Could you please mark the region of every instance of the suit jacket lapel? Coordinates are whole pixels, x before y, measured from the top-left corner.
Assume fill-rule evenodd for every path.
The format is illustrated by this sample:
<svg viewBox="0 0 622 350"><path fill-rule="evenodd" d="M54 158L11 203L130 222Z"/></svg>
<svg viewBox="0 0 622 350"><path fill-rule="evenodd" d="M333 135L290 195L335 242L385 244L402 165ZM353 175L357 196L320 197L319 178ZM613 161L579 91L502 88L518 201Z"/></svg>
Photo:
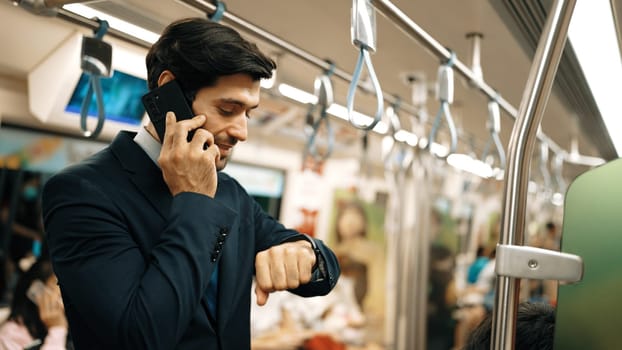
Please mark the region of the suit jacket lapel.
<svg viewBox="0 0 622 350"><path fill-rule="evenodd" d="M121 131L115 138L111 144L111 150L122 166L129 174L131 180L148 200L161 216L165 219L168 215L172 200L168 187L164 181L162 175L160 168L153 162L140 146L134 142L133 138L136 133Z"/></svg>

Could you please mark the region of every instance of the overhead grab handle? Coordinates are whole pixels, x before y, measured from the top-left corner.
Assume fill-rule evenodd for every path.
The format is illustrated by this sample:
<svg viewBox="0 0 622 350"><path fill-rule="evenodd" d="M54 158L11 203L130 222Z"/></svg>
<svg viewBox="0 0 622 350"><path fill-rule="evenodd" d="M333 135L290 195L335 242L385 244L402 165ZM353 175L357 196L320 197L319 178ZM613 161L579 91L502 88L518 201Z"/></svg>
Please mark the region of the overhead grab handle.
<svg viewBox="0 0 622 350"><path fill-rule="evenodd" d="M383 157L385 169L391 171L400 170L405 170L409 168L414 158L414 153L412 148L403 140L399 140L397 136L398 133L401 129L401 124L398 112L401 100L397 98L395 103L388 107L385 114L389 127L389 132L383 139L382 143Z"/></svg>
<svg viewBox="0 0 622 350"><path fill-rule="evenodd" d="M451 55L448 61L440 67L438 72L437 93L437 97L440 103L440 106L435 118L431 131L430 131L428 143L426 148L436 156L442 159L446 159L448 156L456 151L457 143L457 131L450 110L449 106L453 101L454 87L453 64L456 56L454 52L451 52ZM450 145L447 154L441 155L433 151L434 144L443 116L445 119L450 135Z"/></svg>
<svg viewBox="0 0 622 350"><path fill-rule="evenodd" d="M573 254L563 253L551 250L527 246L507 245L498 244L496 250L496 264L495 269L497 275L502 276L518 278L565 281L571 283L581 281L583 277L584 267L582 257Z"/></svg>
<svg viewBox="0 0 622 350"><path fill-rule="evenodd" d="M541 174L543 178L543 185L546 190L551 190L551 176L548 165L549 155L549 145L545 142L540 142L540 152L539 167Z"/></svg>
<svg viewBox="0 0 622 350"><path fill-rule="evenodd" d="M317 103L309 105L306 118L306 123L310 128L310 134L305 149L305 154L309 154L314 157L317 161L321 161L327 159L334 149L334 132L327 116L327 110L334 101L332 83L329 77L334 73L335 66L332 62L330 69L315 79L314 84L314 93L317 99ZM323 123L327 133L327 143L326 150L323 154L319 154L317 150L317 135ZM316 119L314 116L316 110L319 110L319 115Z"/></svg>
<svg viewBox="0 0 622 350"><path fill-rule="evenodd" d="M100 78L103 76L111 76L111 70L112 48L110 44L104 42L102 39L109 27L108 21L98 19L99 25L93 38L84 37L82 42L81 63L81 67L84 72L90 75L88 88L81 107L81 112L80 125L85 137L96 138L100 133L103 127L105 120L104 102ZM98 114L98 118L96 126L92 131L88 129L87 124L88 113L92 98L92 93L95 93Z"/></svg>
<svg viewBox="0 0 622 350"><path fill-rule="evenodd" d="M353 0L351 23L351 35L353 45L359 48L359 54L357 62L349 88L347 96L347 104L346 104L349 121L354 127L364 130L372 130L381 119L384 109L383 93L382 91L370 58L370 50L373 54L376 49L376 28L375 13L370 0ZM355 93L359 82L363 64L367 66L373 89L376 95L377 103L377 108L373 120L369 123L360 122L356 119L362 119L355 115L353 106Z"/></svg>
<svg viewBox="0 0 622 350"><path fill-rule="evenodd" d="M488 113L487 128L490 134L490 137L487 142L482 155L482 161L488 164L487 159L492 142L496 150L499 160L499 168L501 171L505 170L506 164L506 157L505 150L499 136L501 126L500 125L500 108L496 98L488 102ZM494 163L494 160L490 163L491 167Z"/></svg>
<svg viewBox="0 0 622 350"><path fill-rule="evenodd" d="M567 184L563 177L563 169L564 157L560 154L556 154L553 160L553 171L555 182L556 182L557 192L563 195L566 190Z"/></svg>

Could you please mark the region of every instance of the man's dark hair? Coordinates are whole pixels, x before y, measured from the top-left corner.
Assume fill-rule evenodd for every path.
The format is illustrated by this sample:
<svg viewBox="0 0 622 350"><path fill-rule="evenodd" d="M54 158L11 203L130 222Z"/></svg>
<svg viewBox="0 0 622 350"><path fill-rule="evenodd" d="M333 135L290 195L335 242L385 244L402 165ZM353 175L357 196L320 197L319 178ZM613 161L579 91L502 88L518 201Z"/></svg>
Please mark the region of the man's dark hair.
<svg viewBox="0 0 622 350"><path fill-rule="evenodd" d="M173 22L165 28L159 40L152 46L147 55L146 60L148 76L148 86L150 90L156 88L160 74L165 70L170 70L183 88L188 96L192 101L197 90L214 85L219 77L241 73L247 74L255 80L272 77L272 70L276 68L275 62L260 51L257 46L243 39L239 33L233 29L203 18L188 18Z"/></svg>
<svg viewBox="0 0 622 350"><path fill-rule="evenodd" d="M555 315L555 309L550 304L525 302L520 304L518 310L517 314L515 350L530 350L534 349L543 350L552 350L554 341ZM471 334L467 343L463 350L489 350L491 341L492 317L489 314Z"/></svg>

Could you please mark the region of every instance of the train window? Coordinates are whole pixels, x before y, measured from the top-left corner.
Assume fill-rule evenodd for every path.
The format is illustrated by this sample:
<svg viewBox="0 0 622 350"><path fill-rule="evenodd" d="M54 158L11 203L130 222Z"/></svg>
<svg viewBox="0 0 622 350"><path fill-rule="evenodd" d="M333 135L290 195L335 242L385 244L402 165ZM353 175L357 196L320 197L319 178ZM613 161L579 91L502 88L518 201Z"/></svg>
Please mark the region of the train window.
<svg viewBox="0 0 622 350"><path fill-rule="evenodd" d="M285 179L285 173L281 170L254 165L230 162L225 169L224 172L236 179L245 189L262 207L268 214L277 219L279 218L280 208Z"/></svg>

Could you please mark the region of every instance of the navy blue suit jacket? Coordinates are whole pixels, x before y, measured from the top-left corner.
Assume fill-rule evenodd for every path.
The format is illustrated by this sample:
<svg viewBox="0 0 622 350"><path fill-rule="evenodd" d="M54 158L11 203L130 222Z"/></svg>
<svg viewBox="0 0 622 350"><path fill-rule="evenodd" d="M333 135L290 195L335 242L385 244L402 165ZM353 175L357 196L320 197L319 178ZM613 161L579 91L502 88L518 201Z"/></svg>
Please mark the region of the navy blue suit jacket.
<svg viewBox="0 0 622 350"><path fill-rule="evenodd" d="M78 165L71 166L52 177L45 185L43 195L44 222L54 269L58 277L72 336L76 349L188 349L250 349L250 293L256 253L285 241L304 238L298 232L287 229L263 212L236 181L225 174L219 172L218 187L215 198L193 193L182 193L172 197L164 181L159 168L133 140L134 133L121 132L107 148ZM335 284L340 272L334 254L317 239L319 257L325 264L324 277L315 269L313 281L292 291L303 296L326 295ZM218 296L218 313L214 323L208 317L206 294L208 281L218 263L219 269Z"/></svg>

